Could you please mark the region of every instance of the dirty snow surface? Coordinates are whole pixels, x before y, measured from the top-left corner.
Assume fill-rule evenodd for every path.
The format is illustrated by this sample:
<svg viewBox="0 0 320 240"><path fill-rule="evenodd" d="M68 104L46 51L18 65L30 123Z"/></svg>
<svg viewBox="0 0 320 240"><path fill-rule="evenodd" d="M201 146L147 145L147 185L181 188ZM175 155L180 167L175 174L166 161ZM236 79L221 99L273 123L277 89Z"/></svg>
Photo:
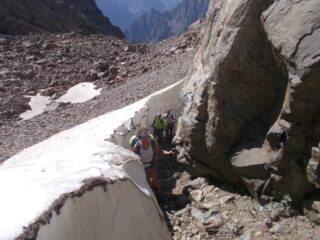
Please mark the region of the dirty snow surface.
<svg viewBox="0 0 320 240"><path fill-rule="evenodd" d="M20 235L25 227L32 223L38 217L51 206L53 202L63 194L78 190L83 184L83 180L90 178L102 178L111 180L124 179L129 179L136 185L136 189L149 200L145 202L136 203L150 206L143 214L153 219L147 221L156 232L159 239L167 232L164 221L160 217L158 205L153 199L153 195L145 179L144 170L136 155L121 146L112 143L112 137L114 130L130 119L136 118L137 112L145 107L147 103L154 108L153 111L157 111L157 105L160 101L158 92L154 97L150 96L128 106L93 119L85 123L55 135L46 140L26 149L10 158L0 166L0 188L2 192L0 200L0 240L13 239ZM40 231L46 239L50 239L50 229L44 234ZM126 206L134 209L134 198ZM173 98L177 96L175 92L169 95ZM168 103L177 102L171 99ZM142 238L148 240L149 235ZM128 212L126 218L130 216Z"/></svg>

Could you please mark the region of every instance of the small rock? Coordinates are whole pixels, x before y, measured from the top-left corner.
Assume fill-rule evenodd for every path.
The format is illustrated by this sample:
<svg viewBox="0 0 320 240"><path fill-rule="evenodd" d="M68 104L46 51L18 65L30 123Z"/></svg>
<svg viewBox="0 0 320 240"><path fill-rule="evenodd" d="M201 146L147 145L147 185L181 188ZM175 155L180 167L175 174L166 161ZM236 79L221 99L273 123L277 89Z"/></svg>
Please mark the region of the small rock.
<svg viewBox="0 0 320 240"><path fill-rule="evenodd" d="M218 230L223 223L222 218L221 219L220 215L217 215L213 216L205 222L203 223L205 231L209 233L213 233L217 231L218 231Z"/></svg>
<svg viewBox="0 0 320 240"><path fill-rule="evenodd" d="M272 227L269 231L270 233L275 234L283 232L283 229L281 225L280 224L276 224L276 225Z"/></svg>
<svg viewBox="0 0 320 240"><path fill-rule="evenodd" d="M270 214L270 219L273 221L279 221L280 217L280 213L281 214L279 209L273 209Z"/></svg>
<svg viewBox="0 0 320 240"><path fill-rule="evenodd" d="M112 66L109 68L109 72L113 74L114 75L116 75L118 72L118 68L114 66Z"/></svg>
<svg viewBox="0 0 320 240"><path fill-rule="evenodd" d="M108 62L95 62L94 65L96 70L97 70L101 72L105 72L109 67L109 66Z"/></svg>
<svg viewBox="0 0 320 240"><path fill-rule="evenodd" d="M193 235L194 234L195 235L199 233L199 229L195 226L194 226L191 231Z"/></svg>
<svg viewBox="0 0 320 240"><path fill-rule="evenodd" d="M242 235L236 238L236 240L250 240L251 238L251 233L248 231L246 232Z"/></svg>
<svg viewBox="0 0 320 240"><path fill-rule="evenodd" d="M193 190L190 194L189 196L190 200L194 201L195 202L200 202L203 196L203 194L201 190Z"/></svg>
<svg viewBox="0 0 320 240"><path fill-rule="evenodd" d="M266 219L264 222L265 224L268 228L272 228L273 224L271 220L270 219Z"/></svg>
<svg viewBox="0 0 320 240"><path fill-rule="evenodd" d="M90 71L86 73L85 78L84 76L85 81L91 82L96 80L97 78L98 80L98 75L96 71L92 70L90 70Z"/></svg>
<svg viewBox="0 0 320 240"><path fill-rule="evenodd" d="M35 62L35 63L39 65L44 65L48 63L47 59L41 59Z"/></svg>
<svg viewBox="0 0 320 240"><path fill-rule="evenodd" d="M262 234L262 232L260 231L256 231L258 232L255 232L254 236L257 237L261 236Z"/></svg>
<svg viewBox="0 0 320 240"><path fill-rule="evenodd" d="M205 210L209 210L218 206L220 204L213 202L206 202L201 204L201 209Z"/></svg>
<svg viewBox="0 0 320 240"><path fill-rule="evenodd" d="M33 46L35 45L29 40L26 40L21 43L23 47L28 48L32 47Z"/></svg>
<svg viewBox="0 0 320 240"><path fill-rule="evenodd" d="M126 46L124 49L125 52L136 52L137 50L136 46L132 45L128 45L130 46Z"/></svg>
<svg viewBox="0 0 320 240"><path fill-rule="evenodd" d="M222 205L231 201L235 199L236 198L232 195L228 195L223 197L219 200L219 201L221 205Z"/></svg>
<svg viewBox="0 0 320 240"><path fill-rule="evenodd" d="M32 79L35 75L34 71L33 70L29 70L23 73L22 74L22 78L27 79Z"/></svg>
<svg viewBox="0 0 320 240"><path fill-rule="evenodd" d="M178 226L174 226L173 229L173 231L177 232L181 232L181 228Z"/></svg>
<svg viewBox="0 0 320 240"><path fill-rule="evenodd" d="M57 47L57 45L56 44L51 42L46 42L48 43L45 43L42 45L43 49L47 50L51 50Z"/></svg>
<svg viewBox="0 0 320 240"><path fill-rule="evenodd" d="M205 186L207 185L207 180L204 178L197 178L187 183L183 190L183 191L185 194L189 194L192 190L200 189Z"/></svg>
<svg viewBox="0 0 320 240"><path fill-rule="evenodd" d="M56 92L54 88L52 87L51 87L44 89L41 93L41 95L46 96L53 96Z"/></svg>

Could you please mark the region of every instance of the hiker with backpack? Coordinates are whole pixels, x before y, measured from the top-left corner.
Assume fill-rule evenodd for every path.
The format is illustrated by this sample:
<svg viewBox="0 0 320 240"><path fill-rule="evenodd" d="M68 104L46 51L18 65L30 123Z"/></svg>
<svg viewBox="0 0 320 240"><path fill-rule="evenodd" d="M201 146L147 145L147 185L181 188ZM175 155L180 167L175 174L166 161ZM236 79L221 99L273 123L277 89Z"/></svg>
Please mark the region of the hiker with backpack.
<svg viewBox="0 0 320 240"><path fill-rule="evenodd" d="M167 143L170 144L172 143L172 138L173 140L175 130L175 126L176 118L174 113L170 108L165 115L165 119L167 124L166 129L166 135Z"/></svg>
<svg viewBox="0 0 320 240"><path fill-rule="evenodd" d="M155 140L151 138L149 133L146 131L144 131L139 134L139 140L134 144L133 148L133 152L140 156L142 162L146 173L147 179L153 191L156 193L158 192L159 188L156 171L155 164L155 157L158 156L171 156L175 155L175 152L162 150Z"/></svg>
<svg viewBox="0 0 320 240"><path fill-rule="evenodd" d="M164 130L165 129L167 124L166 123L165 119L162 117L161 113L157 113L156 118L155 116L154 120L152 124L153 129L154 127L154 134L158 143L161 144Z"/></svg>

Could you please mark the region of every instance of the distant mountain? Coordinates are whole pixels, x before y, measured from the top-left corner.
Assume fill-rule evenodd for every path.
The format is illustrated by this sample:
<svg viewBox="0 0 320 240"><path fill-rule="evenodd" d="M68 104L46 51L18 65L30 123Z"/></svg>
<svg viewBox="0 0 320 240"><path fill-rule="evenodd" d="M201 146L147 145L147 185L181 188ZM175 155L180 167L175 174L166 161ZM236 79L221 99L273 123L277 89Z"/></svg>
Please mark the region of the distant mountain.
<svg viewBox="0 0 320 240"><path fill-rule="evenodd" d="M145 14L141 16L138 20L133 23L127 33L128 33L128 39L137 42L154 42L158 41L158 39L162 40L167 38L172 35L170 27L167 20L164 15L159 12L158 10L152 9Z"/></svg>
<svg viewBox="0 0 320 240"><path fill-rule="evenodd" d="M26 34L31 32L36 33L53 32L68 32L72 31L90 33L102 33L116 36L122 39L124 36L120 29L112 25L108 18L104 17L101 12L97 7L94 0L23 0L0 0L0 34L6 34L15 35Z"/></svg>
<svg viewBox="0 0 320 240"><path fill-rule="evenodd" d="M174 34L178 34L187 30L188 26L197 20L201 18L205 17L208 7L209 0L184 0L170 11L167 11L163 13L154 9L149 10L148 12L138 18L130 27L125 33L128 40L135 42L157 42L167 38Z"/></svg>
<svg viewBox="0 0 320 240"><path fill-rule="evenodd" d="M135 21L136 17L130 12L128 8L120 3L119 0L96 0L97 5L101 10L104 16L108 16L112 23L113 24L119 27L123 30L124 30L128 29L131 24Z"/></svg>
<svg viewBox="0 0 320 240"><path fill-rule="evenodd" d="M128 10L136 17L138 17L145 13L151 9L155 9L161 12L172 9L172 7L173 7L178 4L182 0L118 0L123 6L127 6Z"/></svg>
<svg viewBox="0 0 320 240"><path fill-rule="evenodd" d="M166 18L169 22L169 25L173 34L178 34L187 30L189 26L200 18L204 18L207 12L208 8L209 0L184 0L184 1L180 3L180 4L170 11L169 11L164 14Z"/></svg>
<svg viewBox="0 0 320 240"><path fill-rule="evenodd" d="M110 18L111 22L115 25L120 27L123 31L129 28L132 23L139 17L151 9L155 9L161 12L165 11L170 10L178 4L182 0L95 0L97 5L101 10L104 15Z"/></svg>

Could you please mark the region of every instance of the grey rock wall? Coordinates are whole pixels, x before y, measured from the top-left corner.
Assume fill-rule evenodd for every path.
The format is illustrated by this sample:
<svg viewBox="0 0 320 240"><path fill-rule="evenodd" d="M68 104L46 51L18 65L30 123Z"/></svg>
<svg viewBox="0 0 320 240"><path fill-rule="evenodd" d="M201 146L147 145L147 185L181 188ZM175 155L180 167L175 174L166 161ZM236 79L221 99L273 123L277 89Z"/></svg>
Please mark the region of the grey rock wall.
<svg viewBox="0 0 320 240"><path fill-rule="evenodd" d="M313 185L308 182L306 171L312 147L317 145L320 140L319 129L319 104L320 96L317 92L320 85L319 70L320 49L319 18L320 2L316 0L304 1L295 1L283 0L273 2L266 0L243 0L235 1L210 1L208 16L201 48L195 60L192 72L182 92L184 111L178 129L176 140L181 146L180 160L188 163L194 174L213 177L239 185L243 184L256 199L261 200L279 199L287 194L298 203L306 193L314 190Z"/></svg>

